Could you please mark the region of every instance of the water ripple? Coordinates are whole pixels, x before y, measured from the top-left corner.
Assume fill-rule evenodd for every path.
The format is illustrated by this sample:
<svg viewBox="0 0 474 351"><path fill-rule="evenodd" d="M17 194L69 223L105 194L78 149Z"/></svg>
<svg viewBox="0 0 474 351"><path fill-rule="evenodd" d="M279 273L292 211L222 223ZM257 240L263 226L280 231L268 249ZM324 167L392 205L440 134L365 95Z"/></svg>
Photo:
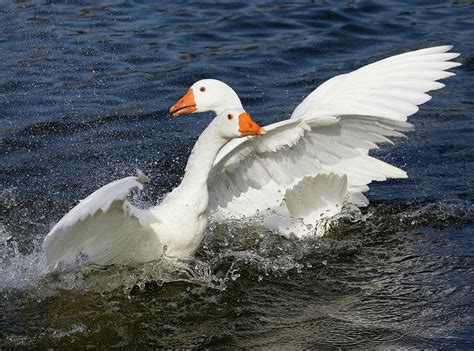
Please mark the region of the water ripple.
<svg viewBox="0 0 474 351"><path fill-rule="evenodd" d="M190 2L163 3L144 1L62 3L25 1L5 3L0 10L3 31L0 37L0 120L1 193L0 201L0 347L84 348L88 347L227 348L460 348L473 349L473 256L473 164L472 142L474 39L470 1L439 1L434 2L326 1L271 3L261 1L205 4ZM450 43L462 54L456 74L413 119L417 129L409 139L376 151L374 155L407 170L411 178L371 184L371 206L360 211L349 209L332 224L328 236L300 241L286 239L250 223L212 224L194 261L164 271L162 262L133 267L85 268L67 267L53 274L45 271L40 244L52 224L73 205L103 184L142 169L153 178L145 193L134 195L133 202L146 206L155 203L181 179L190 148L211 117L170 119L167 109L196 79L214 77L232 84L253 116L264 124L287 118L300 100L326 79L379 59L408 50Z"/></svg>

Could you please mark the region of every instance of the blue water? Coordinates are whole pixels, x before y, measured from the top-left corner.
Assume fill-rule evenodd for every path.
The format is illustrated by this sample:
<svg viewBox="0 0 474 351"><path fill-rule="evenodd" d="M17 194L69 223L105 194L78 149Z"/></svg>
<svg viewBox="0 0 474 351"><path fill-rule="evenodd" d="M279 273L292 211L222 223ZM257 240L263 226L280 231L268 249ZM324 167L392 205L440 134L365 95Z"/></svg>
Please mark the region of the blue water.
<svg viewBox="0 0 474 351"><path fill-rule="evenodd" d="M474 6L471 1L300 1L289 4L264 2L208 3L177 1L166 5L152 1L96 2L57 2L11 1L0 4L0 161L0 270L0 347L29 346L63 348L107 347L304 348L474 348L473 174L474 56ZM288 240L260 229L239 224L211 225L204 242L189 270L168 275L156 264L134 267L90 268L44 275L39 245L49 229L75 203L108 182L141 169L153 179L146 191L133 200L150 205L180 182L191 147L212 116L208 114L171 118L167 111L195 80L212 77L225 81L239 93L247 110L263 125L289 117L295 106L318 85L330 77L397 53L442 44L453 44L463 66L453 70L457 75L444 81L446 88L432 93L433 99L411 118L417 130L395 145L378 150L375 155L406 170L411 178L373 184L368 195L372 204L361 212L347 213L324 239Z"/></svg>

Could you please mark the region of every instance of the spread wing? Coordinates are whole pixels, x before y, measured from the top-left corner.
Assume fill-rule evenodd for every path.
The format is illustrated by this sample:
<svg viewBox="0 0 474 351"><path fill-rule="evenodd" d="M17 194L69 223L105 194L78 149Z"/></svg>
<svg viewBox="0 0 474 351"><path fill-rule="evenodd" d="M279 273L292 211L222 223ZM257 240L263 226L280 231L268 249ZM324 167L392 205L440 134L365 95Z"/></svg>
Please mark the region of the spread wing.
<svg viewBox="0 0 474 351"><path fill-rule="evenodd" d="M214 166L208 183L210 191L210 209L227 215L244 216L251 216L258 212L280 205L287 189L295 187L301 179L307 176L315 176L321 173L333 173L340 176L347 175L347 186L354 202L360 205L366 204L366 198L360 193L368 189L367 185L374 180L382 181L388 178L406 178L406 173L399 169L368 155L369 150L384 142L390 142L389 137L403 136L403 132L412 129L408 122L399 122L366 116L343 116L337 117L327 116L297 120L289 120L266 127L267 132L264 136L232 142L223 150Z"/></svg>
<svg viewBox="0 0 474 351"><path fill-rule="evenodd" d="M44 239L43 246L46 256L47 264L50 269L55 269L60 262L70 263L80 259L100 265L106 265L114 263L143 262L152 259L157 253L151 249L159 248L156 237L149 227L151 217L147 210L141 210L131 205L127 200L128 193L136 189L143 189L143 184L148 178L139 172L139 177L127 177L110 183L102 187L83 200L63 217L51 230Z"/></svg>
<svg viewBox="0 0 474 351"><path fill-rule="evenodd" d="M298 105L290 118L294 119L310 117L317 115L330 115L334 116L352 114L377 116L399 121L406 121L407 117L417 112L418 106L432 99L426 92L444 87L438 80L451 76L455 74L446 70L460 65L460 63L449 61L459 56L459 54L448 52L453 46L439 46L405 53L390 57L362 67L350 73L336 76L323 83Z"/></svg>
<svg viewBox="0 0 474 351"><path fill-rule="evenodd" d="M455 62L447 62L459 54L447 53L451 46L441 46L412 52L392 57L372 64L348 74L338 76L325 82L312 93L295 109L292 118L266 127L267 134L260 137L233 140L222 149L215 163L209 179L210 199L210 208L218 216L252 216L261 211L280 206L288 189L298 189L298 184L305 177L331 173L341 177L346 176L349 201L359 205L365 205L369 202L362 193L368 190L368 184L375 180L382 181L388 178L403 178L407 176L402 170L369 156L369 151L384 143L391 142L390 138L403 136L405 132L412 129L412 125L406 122L407 117L418 110L417 106L431 99L425 92L443 87L437 80L454 74L445 70L460 65Z"/></svg>

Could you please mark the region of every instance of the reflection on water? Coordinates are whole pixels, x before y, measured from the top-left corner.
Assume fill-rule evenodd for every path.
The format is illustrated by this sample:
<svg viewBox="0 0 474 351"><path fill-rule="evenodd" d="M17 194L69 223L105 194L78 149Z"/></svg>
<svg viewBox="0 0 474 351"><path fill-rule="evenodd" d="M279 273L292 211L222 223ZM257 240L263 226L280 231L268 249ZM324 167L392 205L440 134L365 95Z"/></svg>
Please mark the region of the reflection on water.
<svg viewBox="0 0 474 351"><path fill-rule="evenodd" d="M0 11L4 31L0 40L0 55L4 68L0 72L1 160L0 225L0 347L31 346L65 348L76 347L190 347L291 348L473 348L473 191L472 115L473 32L468 2L405 3L363 2L268 4L257 2L226 3L201 6L196 3L163 4L151 2L40 4L23 1L6 4ZM374 184L369 195L371 206L361 210L348 209L334 222L325 238L285 239L253 223L211 223L197 257L189 262L163 261L128 267L64 267L53 273L46 271L40 245L52 225L79 200L109 181L134 173L136 167L153 177L146 192L134 195L133 202L143 206L154 204L180 181L192 144L211 118L205 115L172 119L167 114L168 107L197 79L208 77L220 78L234 87L253 116L263 125L288 117L296 104L322 81L378 59L412 49L450 43L455 45L463 65L456 69L457 76L445 81L447 88L433 93L433 99L412 119L417 129L409 138L375 152L376 156L407 170L411 178Z"/></svg>

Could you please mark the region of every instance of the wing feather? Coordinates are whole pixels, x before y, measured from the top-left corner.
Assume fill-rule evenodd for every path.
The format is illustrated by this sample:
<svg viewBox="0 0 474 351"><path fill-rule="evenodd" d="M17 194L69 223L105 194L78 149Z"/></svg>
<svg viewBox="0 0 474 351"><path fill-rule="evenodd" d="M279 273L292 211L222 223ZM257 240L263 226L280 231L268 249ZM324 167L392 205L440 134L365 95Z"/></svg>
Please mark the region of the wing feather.
<svg viewBox="0 0 474 351"><path fill-rule="evenodd" d="M352 114L368 115L377 116L400 121L406 121L407 117L417 112L418 106L431 98L426 92L442 88L444 85L435 81L454 75L446 70L460 65L460 63L449 61L459 56L459 54L448 52L453 46L439 46L398 55L372 63L350 73L337 76L323 83L298 105L290 118L297 119L305 118L320 114L335 115L333 116Z"/></svg>
<svg viewBox="0 0 474 351"><path fill-rule="evenodd" d="M151 218L149 212L134 207L127 200L128 193L136 189L143 189L143 185L148 179L140 172L138 177L127 177L110 183L102 187L83 200L70 211L55 225L44 239L43 246L46 256L47 264L50 269L55 269L59 263L72 263L79 259L83 259L87 262L103 265L133 261L149 260L157 252L150 252L149 247L161 247L155 242L157 238L148 226Z"/></svg>
<svg viewBox="0 0 474 351"><path fill-rule="evenodd" d="M438 80L454 75L448 69L455 67L460 63L448 61L455 58L460 54L448 52L452 46L441 46L409 52L370 64L350 73L337 76L322 84L297 106L290 119L265 127L267 134L260 137L234 140L223 148L217 158L209 177L210 208L217 217L225 218L229 216L251 216L258 212L280 206L288 189L295 188L306 177L312 177L311 187L319 189L315 182L324 178L317 175L332 173L338 179L347 179L348 200L358 205L367 205L368 201L362 193L368 190L368 185L373 181L383 181L389 178L406 178L406 172L368 155L369 151L384 143L394 143L390 138L404 137L405 133L413 129L412 125L406 122L407 117L418 111L418 106L432 99L426 92L444 87Z"/></svg>

